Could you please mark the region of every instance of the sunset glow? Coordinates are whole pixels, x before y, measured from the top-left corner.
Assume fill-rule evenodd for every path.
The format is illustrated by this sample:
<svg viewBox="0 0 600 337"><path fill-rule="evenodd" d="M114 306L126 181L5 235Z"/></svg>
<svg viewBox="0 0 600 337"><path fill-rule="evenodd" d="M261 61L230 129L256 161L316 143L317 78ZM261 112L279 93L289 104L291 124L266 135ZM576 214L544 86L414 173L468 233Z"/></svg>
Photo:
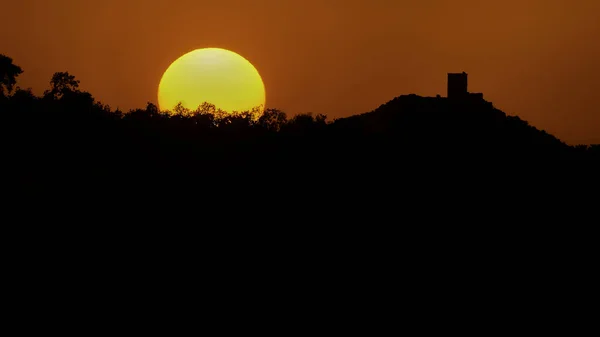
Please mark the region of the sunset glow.
<svg viewBox="0 0 600 337"><path fill-rule="evenodd" d="M229 112L238 111L247 111L257 107L264 107L266 98L265 89L262 79L257 70L248 60L233 52L218 48L207 48L196 50L184 55L171 64L162 77L158 91L158 100L161 110L172 110L180 101L187 109L194 110L200 105L205 102L213 104L218 108Z"/></svg>

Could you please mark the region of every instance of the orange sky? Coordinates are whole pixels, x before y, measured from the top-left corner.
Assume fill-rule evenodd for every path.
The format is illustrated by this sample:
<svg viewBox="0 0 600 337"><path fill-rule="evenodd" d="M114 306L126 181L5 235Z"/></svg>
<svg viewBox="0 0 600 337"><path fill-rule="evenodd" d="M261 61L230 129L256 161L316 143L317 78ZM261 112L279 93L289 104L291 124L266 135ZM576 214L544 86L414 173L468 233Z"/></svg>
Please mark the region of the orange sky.
<svg viewBox="0 0 600 337"><path fill-rule="evenodd" d="M511 115L516 115L570 143L600 143L600 102L594 100L600 87L600 0L512 0L492 1L470 0L178 0L163 1L142 0L9 0L2 3L3 23L0 33L0 52L13 58L25 71L18 83L41 94L55 71L68 71L81 80L81 88L112 107L126 110L154 102L160 77L171 62L188 51L205 47L221 47L237 52L253 63L262 75L267 91L267 106L281 109L290 114L303 112L326 113L331 119L369 111L398 95L412 93L426 96L445 95L447 72L469 72L469 91L480 92L497 107Z"/></svg>

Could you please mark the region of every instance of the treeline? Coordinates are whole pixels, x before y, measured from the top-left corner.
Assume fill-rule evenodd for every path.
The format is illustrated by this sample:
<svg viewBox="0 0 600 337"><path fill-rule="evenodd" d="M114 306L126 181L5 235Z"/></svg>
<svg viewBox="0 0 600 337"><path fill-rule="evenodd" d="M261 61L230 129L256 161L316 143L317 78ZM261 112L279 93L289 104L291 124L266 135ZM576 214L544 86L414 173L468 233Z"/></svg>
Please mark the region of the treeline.
<svg viewBox="0 0 600 337"><path fill-rule="evenodd" d="M197 183L200 179L204 186L224 184L262 183L276 186L294 175L294 183L298 188L324 185L326 180L351 181L387 181L403 179L413 183L419 180L406 177L433 177L427 183L461 174L474 181L481 178L487 179L499 170L533 160L578 163L593 163L600 159L600 145L568 146L553 136L537 129L517 117L510 117L488 104L472 103L453 103L444 98L425 98L414 95L400 96L369 113L331 121L324 115L302 114L290 117L280 110L272 109L227 113L206 102L193 111L179 105L171 111L160 111L156 105L150 103L144 108L122 112L97 101L90 93L79 90L79 81L67 72L56 72L49 81L49 88L40 96L17 86L17 78L23 71L7 57L0 55L0 106L3 150L14 180L28 186L48 185L75 186L82 188L120 186L134 182L140 186L151 181L153 185L178 182ZM479 170L465 170L466 167L486 167Z"/></svg>
<svg viewBox="0 0 600 337"><path fill-rule="evenodd" d="M141 262L153 267L162 262L186 270L210 260L235 271L236 263L219 263L224 257L253 267L265 259L277 273L280 266L321 265L318 270L336 270L341 262L354 268L357 263L393 273L407 261L436 271L440 262L455 270L457 261L474 270L483 265L495 266L501 257L513 254L526 271L536 266L550 248L560 249L559 255L546 258L552 267L568 252L590 257L581 239L594 238L590 231L596 226L600 164L600 145L571 146L515 117L508 116L485 102L452 102L442 98L426 98L413 95L400 96L367 113L328 122L326 115L303 114L291 117L276 109L226 113L208 102L191 111L180 105L171 111L160 111L155 104L125 112L109 107L79 88L79 80L65 71L52 75L48 88L40 97L16 84L22 69L0 54L0 151L2 158L2 184L5 227L23 233L5 236L17 244L11 256L32 255L32 261L46 260L50 266L62 263L76 271L112 255L123 270L137 270ZM51 257L55 250L64 250L64 261ZM305 256L314 256L315 263L302 263ZM522 258L532 251L533 258Z"/></svg>

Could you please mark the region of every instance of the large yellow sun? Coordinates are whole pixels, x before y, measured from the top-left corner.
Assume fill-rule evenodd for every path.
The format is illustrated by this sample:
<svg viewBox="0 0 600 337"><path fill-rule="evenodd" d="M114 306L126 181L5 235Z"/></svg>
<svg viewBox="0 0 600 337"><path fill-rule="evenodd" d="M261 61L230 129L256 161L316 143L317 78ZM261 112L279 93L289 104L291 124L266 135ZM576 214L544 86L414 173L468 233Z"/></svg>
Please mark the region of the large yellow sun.
<svg viewBox="0 0 600 337"><path fill-rule="evenodd" d="M265 89L262 79L257 70L248 60L234 52L219 48L206 48L195 50L180 57L170 65L163 75L158 88L158 102L161 110L172 110L180 101L186 109L195 110L204 102L213 104L218 108L228 112L239 111L248 111L258 107L263 110L266 99Z"/></svg>

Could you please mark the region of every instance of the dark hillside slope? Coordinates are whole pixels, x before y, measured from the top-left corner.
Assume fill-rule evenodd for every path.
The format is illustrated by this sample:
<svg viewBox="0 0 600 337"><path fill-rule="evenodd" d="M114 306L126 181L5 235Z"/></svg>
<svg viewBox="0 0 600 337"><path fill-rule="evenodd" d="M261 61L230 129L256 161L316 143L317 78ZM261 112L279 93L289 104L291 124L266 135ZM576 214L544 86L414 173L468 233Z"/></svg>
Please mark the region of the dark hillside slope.
<svg viewBox="0 0 600 337"><path fill-rule="evenodd" d="M371 112L337 120L332 125L332 133L345 143L361 148L360 144L369 143L368 147L376 146L385 151L396 149L401 154L414 154L424 159L434 160L438 155L446 160L454 158L462 160L526 160L545 159L550 160L573 159L571 148L552 135L539 130L517 117L508 116L503 112L495 108L488 102L481 100L450 100L446 98L436 98L407 95L395 98Z"/></svg>

